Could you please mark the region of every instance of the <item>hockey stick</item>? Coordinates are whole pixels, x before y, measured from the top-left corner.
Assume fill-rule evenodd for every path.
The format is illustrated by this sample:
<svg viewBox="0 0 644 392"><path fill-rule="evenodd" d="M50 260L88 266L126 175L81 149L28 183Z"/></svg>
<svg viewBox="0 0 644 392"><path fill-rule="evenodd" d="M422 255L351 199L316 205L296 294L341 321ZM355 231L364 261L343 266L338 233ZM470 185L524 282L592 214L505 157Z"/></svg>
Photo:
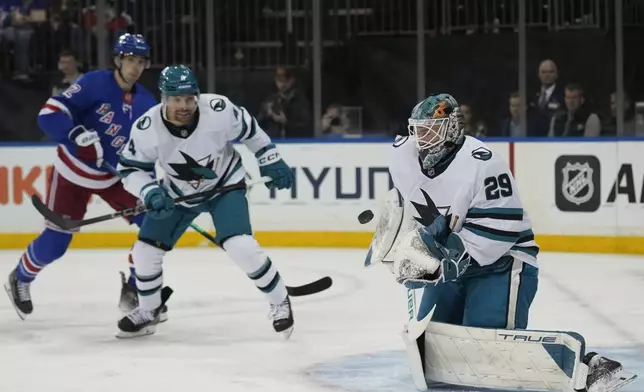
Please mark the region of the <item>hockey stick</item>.
<svg viewBox="0 0 644 392"><path fill-rule="evenodd" d="M332 280L328 275L315 281L299 286L286 286L288 294L295 297L298 296L305 296L319 293L326 290L332 286ZM196 224L192 223L191 227L196 231L214 244L219 246L216 242L214 237L205 230Z"/></svg>
<svg viewBox="0 0 644 392"><path fill-rule="evenodd" d="M215 237L214 237L204 229L194 223L191 223L190 226L192 228L211 242L216 244L216 242ZM114 167L107 162L104 162L102 166L116 176L120 177L118 178L123 178L123 176L121 172L120 172Z"/></svg>
<svg viewBox="0 0 644 392"><path fill-rule="evenodd" d="M326 275L325 277L301 286L286 286L288 294L291 296L303 296L315 294L324 291L331 287L332 283L332 279ZM190 227L214 244L218 246L216 239L212 235L195 223L191 223ZM119 171L108 163L104 161L103 167L110 171L113 174L121 178L123 177Z"/></svg>
<svg viewBox="0 0 644 392"><path fill-rule="evenodd" d="M48 220L57 226L65 230L71 230L95 223L99 223L117 218L121 218L135 216L150 210L143 205L140 205L112 213L92 218L79 220L72 220L62 217L51 210L46 206L38 196L34 194L31 198L32 203L36 210ZM269 177L261 177L260 179L220 187L188 195L178 197L173 199L174 204L182 202L211 197L217 194L242 189L248 189L255 185L273 180Z"/></svg>

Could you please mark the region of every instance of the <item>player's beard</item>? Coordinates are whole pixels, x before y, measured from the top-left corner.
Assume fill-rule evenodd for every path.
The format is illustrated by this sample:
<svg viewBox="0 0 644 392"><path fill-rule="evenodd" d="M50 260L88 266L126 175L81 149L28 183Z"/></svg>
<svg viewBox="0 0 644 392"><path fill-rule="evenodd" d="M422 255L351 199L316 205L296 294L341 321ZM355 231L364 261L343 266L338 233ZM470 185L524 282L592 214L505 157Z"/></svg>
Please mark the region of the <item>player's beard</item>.
<svg viewBox="0 0 644 392"><path fill-rule="evenodd" d="M192 120L194 113L194 112L189 109L182 109L174 111L173 116L175 121L181 123L185 125L189 124Z"/></svg>

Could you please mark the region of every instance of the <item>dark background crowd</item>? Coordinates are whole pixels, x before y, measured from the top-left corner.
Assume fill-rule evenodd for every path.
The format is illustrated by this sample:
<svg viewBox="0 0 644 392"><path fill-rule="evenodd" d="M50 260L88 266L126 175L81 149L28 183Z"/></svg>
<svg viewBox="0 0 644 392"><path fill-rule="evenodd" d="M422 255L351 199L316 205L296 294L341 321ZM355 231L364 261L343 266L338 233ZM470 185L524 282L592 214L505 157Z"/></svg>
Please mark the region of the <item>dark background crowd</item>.
<svg viewBox="0 0 644 392"><path fill-rule="evenodd" d="M426 93L447 92L457 97L466 119L466 133L479 137L563 137L644 136L644 82L642 45L644 41L644 0L623 0L623 69L616 69L616 26L613 0L526 0L527 64L524 70L519 69L518 0L319 0L321 82L319 119L314 114L315 89L313 64L315 60L313 0L209 0L0 0L0 141L44 141L36 123L37 113L49 95L59 93L87 71L111 65L109 53L102 53L122 32L143 33L152 48L152 68L144 73L141 82L154 93L159 70L171 63L186 63L198 72L204 92L208 84L248 109L273 138L312 138L317 127L319 137L341 137L388 136L406 132L406 120L417 99L417 55L423 49ZM624 75L624 130L616 128L616 76L619 71ZM527 74L527 127L520 126L523 94L519 93L518 76L521 70ZM422 23L423 47L418 46L419 19ZM214 29L214 42L207 39L207 29Z"/></svg>

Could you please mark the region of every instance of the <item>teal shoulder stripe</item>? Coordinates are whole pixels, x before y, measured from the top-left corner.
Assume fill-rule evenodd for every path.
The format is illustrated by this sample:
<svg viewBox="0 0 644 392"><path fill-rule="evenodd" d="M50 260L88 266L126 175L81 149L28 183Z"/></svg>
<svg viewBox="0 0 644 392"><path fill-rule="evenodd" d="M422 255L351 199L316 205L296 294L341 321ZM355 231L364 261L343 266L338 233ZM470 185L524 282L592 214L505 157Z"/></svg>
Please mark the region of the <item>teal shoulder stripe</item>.
<svg viewBox="0 0 644 392"><path fill-rule="evenodd" d="M155 167L154 163L147 162L143 162L132 160L122 157L120 157L119 162L123 167L129 168L140 169L146 171L153 171Z"/></svg>
<svg viewBox="0 0 644 392"><path fill-rule="evenodd" d="M249 134L244 140L253 138L256 135L258 126L255 118L251 116L251 125Z"/></svg>
<svg viewBox="0 0 644 392"><path fill-rule="evenodd" d="M482 237L493 240L502 242L506 242L515 243L519 237L519 233L490 228L485 226L480 225L467 222L463 225L463 229L466 229L471 232Z"/></svg>
<svg viewBox="0 0 644 392"><path fill-rule="evenodd" d="M241 109L241 118L242 128L240 133L234 140L234 142L239 142L245 139L248 131L248 126L245 120L244 115L246 111L242 106Z"/></svg>
<svg viewBox="0 0 644 392"><path fill-rule="evenodd" d="M504 220L508 220L519 221L523 220L523 208L473 208L468 210L466 218L475 219L480 219L484 218Z"/></svg>

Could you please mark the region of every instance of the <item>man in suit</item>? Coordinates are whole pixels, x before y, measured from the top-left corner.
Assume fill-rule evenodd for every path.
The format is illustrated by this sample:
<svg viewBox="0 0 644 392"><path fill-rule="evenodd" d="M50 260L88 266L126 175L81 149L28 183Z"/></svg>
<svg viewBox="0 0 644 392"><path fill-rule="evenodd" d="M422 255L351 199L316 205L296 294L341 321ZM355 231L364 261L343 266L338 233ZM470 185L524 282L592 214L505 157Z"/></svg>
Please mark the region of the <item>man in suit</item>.
<svg viewBox="0 0 644 392"><path fill-rule="evenodd" d="M558 70L556 64L551 59L546 59L541 62L539 66L539 77L541 84L540 90L529 104L528 121L529 125L528 130L528 136L533 136L542 137L548 135L551 119L559 111L565 110L564 101L565 91L564 86L558 83Z"/></svg>

